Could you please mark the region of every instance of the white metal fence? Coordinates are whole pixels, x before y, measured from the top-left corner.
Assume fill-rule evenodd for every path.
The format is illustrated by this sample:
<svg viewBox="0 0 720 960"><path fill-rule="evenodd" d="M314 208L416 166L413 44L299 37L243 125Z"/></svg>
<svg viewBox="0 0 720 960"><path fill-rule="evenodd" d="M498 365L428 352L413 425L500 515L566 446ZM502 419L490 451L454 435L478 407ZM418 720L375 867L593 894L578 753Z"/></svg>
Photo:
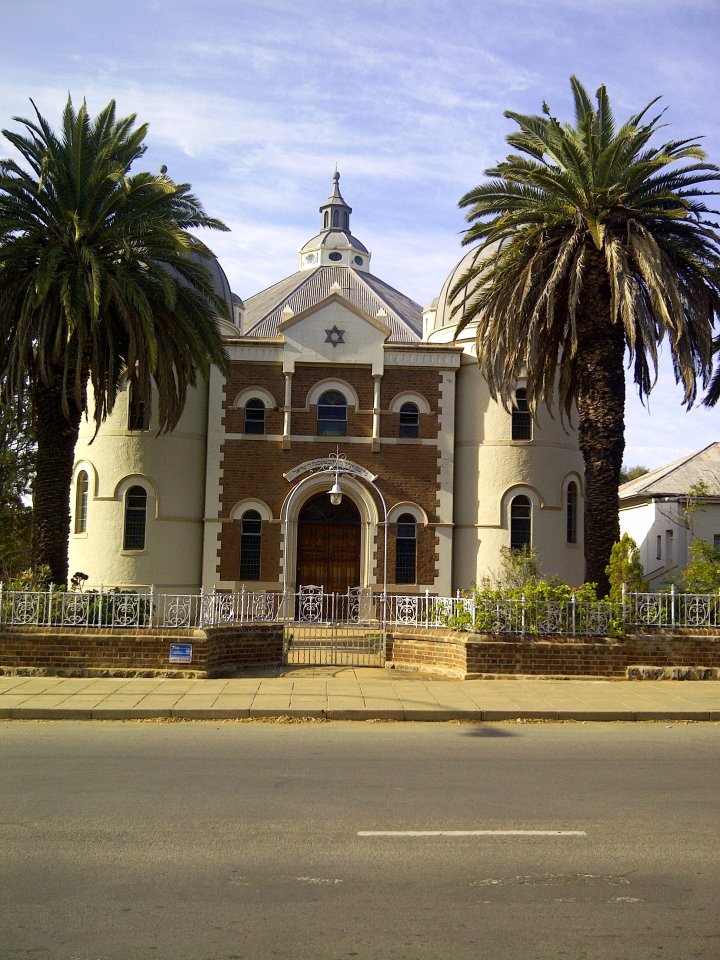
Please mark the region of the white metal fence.
<svg viewBox="0 0 720 960"><path fill-rule="evenodd" d="M626 594L620 603L567 600L540 600L534 597L479 599L471 596L439 597L428 593L411 595L389 594L356 588L341 594L326 593L317 587L302 588L296 595L277 592L219 592L177 595L156 592L152 587L145 590L62 590L24 591L10 590L0 585L0 626L58 626L78 628L195 628L224 624L268 622L330 623L345 622L378 623L386 627L401 626L424 628L448 626L461 630L495 633L588 636L618 634L632 627L715 627L720 625L720 594L679 594L672 590L660 593Z"/></svg>

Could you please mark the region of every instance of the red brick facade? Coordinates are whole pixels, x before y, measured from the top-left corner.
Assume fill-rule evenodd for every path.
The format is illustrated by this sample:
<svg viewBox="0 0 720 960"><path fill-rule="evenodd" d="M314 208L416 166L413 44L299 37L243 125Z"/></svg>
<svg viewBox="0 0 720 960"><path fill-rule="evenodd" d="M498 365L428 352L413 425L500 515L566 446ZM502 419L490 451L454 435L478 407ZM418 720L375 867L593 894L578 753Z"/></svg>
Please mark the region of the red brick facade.
<svg viewBox="0 0 720 960"><path fill-rule="evenodd" d="M232 362L224 390L223 424L226 437L221 446L222 483L219 516L221 523L216 574L223 584L239 584L241 506L245 500L261 501L268 506L272 518L262 522L260 583L283 585L281 507L291 488L283 475L304 462L334 454L337 447L349 459L377 476L376 484L384 497L389 513L396 504L413 504L429 522L417 526L416 585L432 585L438 575L438 481L441 461L438 442L442 371L438 369L386 367L380 382L380 442L372 450L374 381L370 365L339 366L297 363L292 379L291 434L283 444L285 380L280 364L243 362ZM347 406L347 437L317 437L317 405L306 403L310 393L319 383L338 379L350 385L358 397L358 407ZM264 435L244 435L244 408L235 406L238 397L252 387L272 395L277 409L266 409ZM431 412L420 414L418 439L399 439L399 413L389 409L394 398L409 391L425 399ZM395 578L396 526L390 523L388 534L388 582L391 587ZM379 527L375 542L376 559L372 573L375 584L383 583L383 538ZM381 522L384 510L375 490L367 488Z"/></svg>

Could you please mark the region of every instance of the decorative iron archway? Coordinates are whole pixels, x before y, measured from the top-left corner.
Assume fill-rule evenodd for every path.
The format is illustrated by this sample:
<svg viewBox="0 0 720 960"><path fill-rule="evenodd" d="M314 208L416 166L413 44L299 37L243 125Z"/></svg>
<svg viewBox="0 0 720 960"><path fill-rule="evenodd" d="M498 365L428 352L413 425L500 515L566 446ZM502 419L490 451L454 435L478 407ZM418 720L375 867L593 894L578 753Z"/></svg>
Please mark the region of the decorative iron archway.
<svg viewBox="0 0 720 960"><path fill-rule="evenodd" d="M281 508L282 536L283 591L286 595L298 589L302 584L297 572L299 515L309 498L324 492L333 506L340 506L346 494L358 510L360 519L359 576L355 585L370 589L376 581L374 574L379 559L375 552L375 538L381 525L383 532L382 543L383 597L387 592L387 506L382 492L375 482L378 478L365 468L351 461L338 452L327 457L304 462L284 474L286 480L294 485L286 497ZM378 502L382 509L382 515L378 510ZM373 499L372 492L377 496L377 502Z"/></svg>

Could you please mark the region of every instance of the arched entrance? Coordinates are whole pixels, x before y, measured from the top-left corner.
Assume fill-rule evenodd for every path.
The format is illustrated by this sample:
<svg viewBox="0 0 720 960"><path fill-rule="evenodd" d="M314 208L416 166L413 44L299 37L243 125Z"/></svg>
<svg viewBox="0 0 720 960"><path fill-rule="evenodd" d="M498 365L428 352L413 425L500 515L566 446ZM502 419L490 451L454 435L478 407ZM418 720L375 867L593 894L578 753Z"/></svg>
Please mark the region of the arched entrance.
<svg viewBox="0 0 720 960"><path fill-rule="evenodd" d="M361 520L358 507L348 496L344 496L340 505L333 506L327 493L323 491L310 498L299 511L297 530L297 566L296 581L298 586L311 585L323 586L325 592L346 592L349 587L359 586L361 582Z"/></svg>

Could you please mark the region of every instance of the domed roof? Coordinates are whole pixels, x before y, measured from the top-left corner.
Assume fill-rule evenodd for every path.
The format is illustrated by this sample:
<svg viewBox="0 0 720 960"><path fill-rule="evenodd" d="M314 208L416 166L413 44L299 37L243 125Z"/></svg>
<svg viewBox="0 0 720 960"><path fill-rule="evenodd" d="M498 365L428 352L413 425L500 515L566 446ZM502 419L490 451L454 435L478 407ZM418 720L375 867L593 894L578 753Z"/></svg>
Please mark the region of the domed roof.
<svg viewBox="0 0 720 960"><path fill-rule="evenodd" d="M233 295L226 275L218 260L213 256L209 258L203 257L196 253L191 255L195 261L203 265L208 272L212 288L215 294L222 299L223 299L227 307L228 317L232 318L233 314Z"/></svg>
<svg viewBox="0 0 720 960"><path fill-rule="evenodd" d="M367 249L350 231L350 216L352 209L342 197L339 187L340 174L335 169L331 196L320 207L320 232L301 248L299 271L246 299L241 336L253 338L276 337L288 311L293 315L301 314L336 293L370 317L380 317L390 331L388 343L418 343L422 338L423 311L418 304L371 273L369 267L371 255Z"/></svg>
<svg viewBox="0 0 720 960"><path fill-rule="evenodd" d="M365 253L369 252L363 243L358 240L353 235L341 230L330 230L321 233L309 240L301 249L300 254L311 250L324 249L357 250Z"/></svg>
<svg viewBox="0 0 720 960"><path fill-rule="evenodd" d="M465 274L476 267L481 260L488 258L498 247L494 245L484 248L476 247L467 252L456 265L450 273L444 283L438 298L433 330L440 330L444 328L455 328L462 318L465 308L472 302L473 292L466 284L452 297L452 291Z"/></svg>

